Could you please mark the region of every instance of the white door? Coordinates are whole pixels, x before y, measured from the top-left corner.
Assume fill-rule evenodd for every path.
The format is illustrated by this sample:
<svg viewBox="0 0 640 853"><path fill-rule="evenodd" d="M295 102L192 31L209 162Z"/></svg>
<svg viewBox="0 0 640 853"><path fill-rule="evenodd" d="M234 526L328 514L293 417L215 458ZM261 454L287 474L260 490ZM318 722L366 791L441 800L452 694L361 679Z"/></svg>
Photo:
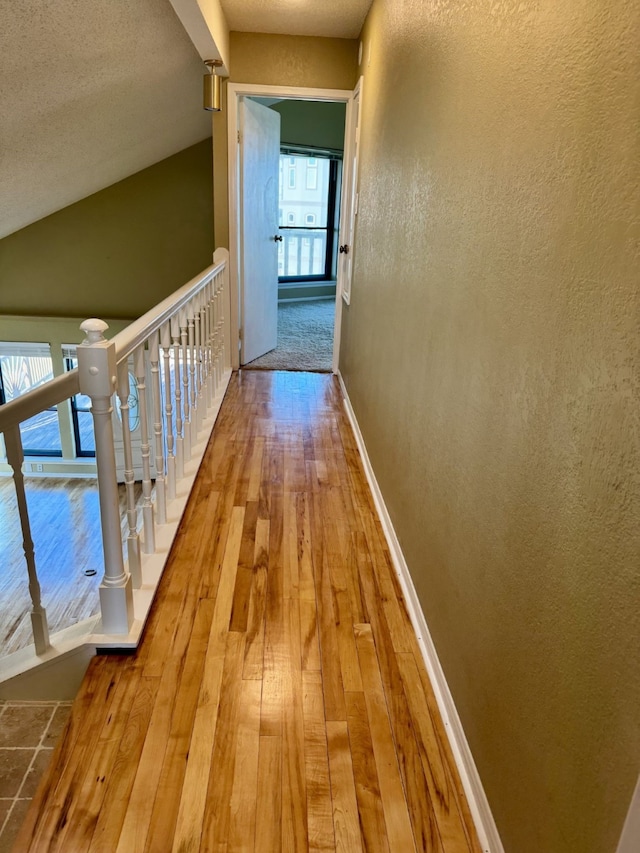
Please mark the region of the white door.
<svg viewBox="0 0 640 853"><path fill-rule="evenodd" d="M362 84L362 78L354 90L353 97L349 105L347 116L347 124L345 136L345 151L341 223L339 241L338 272L338 290L345 302L349 305L351 296L351 285L353 266L353 246L358 205L358 162L360 111L360 104Z"/></svg>
<svg viewBox="0 0 640 853"><path fill-rule="evenodd" d="M278 113L247 98L242 98L239 105L240 145L240 242L241 320L241 339L240 362L245 365L277 346L278 240L278 217L280 118Z"/></svg>

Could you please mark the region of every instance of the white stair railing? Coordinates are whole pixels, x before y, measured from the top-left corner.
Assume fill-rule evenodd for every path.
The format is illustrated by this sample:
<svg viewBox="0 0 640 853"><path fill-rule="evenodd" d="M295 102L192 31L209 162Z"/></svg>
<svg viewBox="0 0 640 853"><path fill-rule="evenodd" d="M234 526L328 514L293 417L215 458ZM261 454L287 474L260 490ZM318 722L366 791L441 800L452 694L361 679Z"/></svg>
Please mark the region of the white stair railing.
<svg viewBox="0 0 640 853"><path fill-rule="evenodd" d="M231 362L224 316L229 316L228 252L217 250L213 265L109 341L105 337L107 323L95 318L81 323L86 339L77 347L78 368L0 408L0 432L4 433L8 463L12 467L22 530L32 608L31 614L36 655L44 655L50 647L49 632L38 579L22 471L23 456L20 435L20 423L79 392L91 397L94 426L104 568L100 592L101 626L91 639L95 645L130 647L137 644L183 510L230 377ZM124 544L120 514L114 431L121 433L126 499ZM137 385L137 413L139 421L139 460L133 443L131 365ZM135 470L142 470L142 507L137 506L135 492ZM114 415L116 397L118 414Z"/></svg>

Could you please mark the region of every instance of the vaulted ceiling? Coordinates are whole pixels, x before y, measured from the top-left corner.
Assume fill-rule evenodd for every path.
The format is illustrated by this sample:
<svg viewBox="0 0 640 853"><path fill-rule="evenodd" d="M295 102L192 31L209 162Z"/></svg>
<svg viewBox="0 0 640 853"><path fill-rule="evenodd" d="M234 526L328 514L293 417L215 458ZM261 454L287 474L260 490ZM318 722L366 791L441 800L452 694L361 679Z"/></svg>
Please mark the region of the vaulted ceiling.
<svg viewBox="0 0 640 853"><path fill-rule="evenodd" d="M206 138L211 132L211 118L201 107L203 64L168 0L22 0L0 4L0 236L7 234Z"/></svg>
<svg viewBox="0 0 640 853"><path fill-rule="evenodd" d="M200 141L211 134L211 118L201 108L203 62L169 0L24 0L0 4L0 238ZM356 37L372 0L220 0L231 29L340 37Z"/></svg>

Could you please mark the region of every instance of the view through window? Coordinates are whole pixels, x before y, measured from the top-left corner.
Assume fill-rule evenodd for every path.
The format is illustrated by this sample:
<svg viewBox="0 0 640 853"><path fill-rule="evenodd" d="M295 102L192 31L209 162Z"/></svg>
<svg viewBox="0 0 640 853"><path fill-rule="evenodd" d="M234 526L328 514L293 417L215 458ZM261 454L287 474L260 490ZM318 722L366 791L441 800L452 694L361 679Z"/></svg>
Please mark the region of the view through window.
<svg viewBox="0 0 640 853"><path fill-rule="evenodd" d="M45 343L33 343L1 342L0 347L0 404L8 402L43 384L54 377L49 345ZM21 438L24 455L55 456L62 456L57 407L52 407L25 421L20 426Z"/></svg>
<svg viewBox="0 0 640 853"><path fill-rule="evenodd" d="M281 280L320 279L331 278L334 237L337 172L338 161L332 158L299 154L281 153L280 159L279 202L279 225L283 239L278 248L278 275Z"/></svg>

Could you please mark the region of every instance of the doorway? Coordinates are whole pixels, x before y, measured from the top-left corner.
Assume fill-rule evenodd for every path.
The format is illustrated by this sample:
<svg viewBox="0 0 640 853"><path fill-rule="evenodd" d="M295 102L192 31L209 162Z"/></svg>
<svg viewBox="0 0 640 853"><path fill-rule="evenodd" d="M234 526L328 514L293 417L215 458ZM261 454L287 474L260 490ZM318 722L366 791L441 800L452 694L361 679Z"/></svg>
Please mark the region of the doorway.
<svg viewBox="0 0 640 853"><path fill-rule="evenodd" d="M342 294L340 245L345 233L344 223L351 206L349 196L354 184L349 175L353 144L349 130L353 128L354 92L342 90L316 90L228 84L229 193L232 305L239 341L238 365L268 369L337 370ZM256 111L254 104L262 110L279 114L281 130L278 141L277 186L278 204L273 209L271 222L257 231L255 208L265 208L270 178L261 178L263 188L256 191L256 177L263 167L251 159L256 148L264 147L264 131L259 128L260 146L249 139ZM273 288L273 267L277 281L276 346L256 356L253 346L253 328L259 325L261 336L271 314L271 296L266 307L263 302L267 287ZM266 272L269 282L253 293L256 267ZM274 123L264 112L266 124ZM316 348L323 352L318 362ZM297 336L297 347L290 344ZM316 335L323 339L317 346Z"/></svg>

